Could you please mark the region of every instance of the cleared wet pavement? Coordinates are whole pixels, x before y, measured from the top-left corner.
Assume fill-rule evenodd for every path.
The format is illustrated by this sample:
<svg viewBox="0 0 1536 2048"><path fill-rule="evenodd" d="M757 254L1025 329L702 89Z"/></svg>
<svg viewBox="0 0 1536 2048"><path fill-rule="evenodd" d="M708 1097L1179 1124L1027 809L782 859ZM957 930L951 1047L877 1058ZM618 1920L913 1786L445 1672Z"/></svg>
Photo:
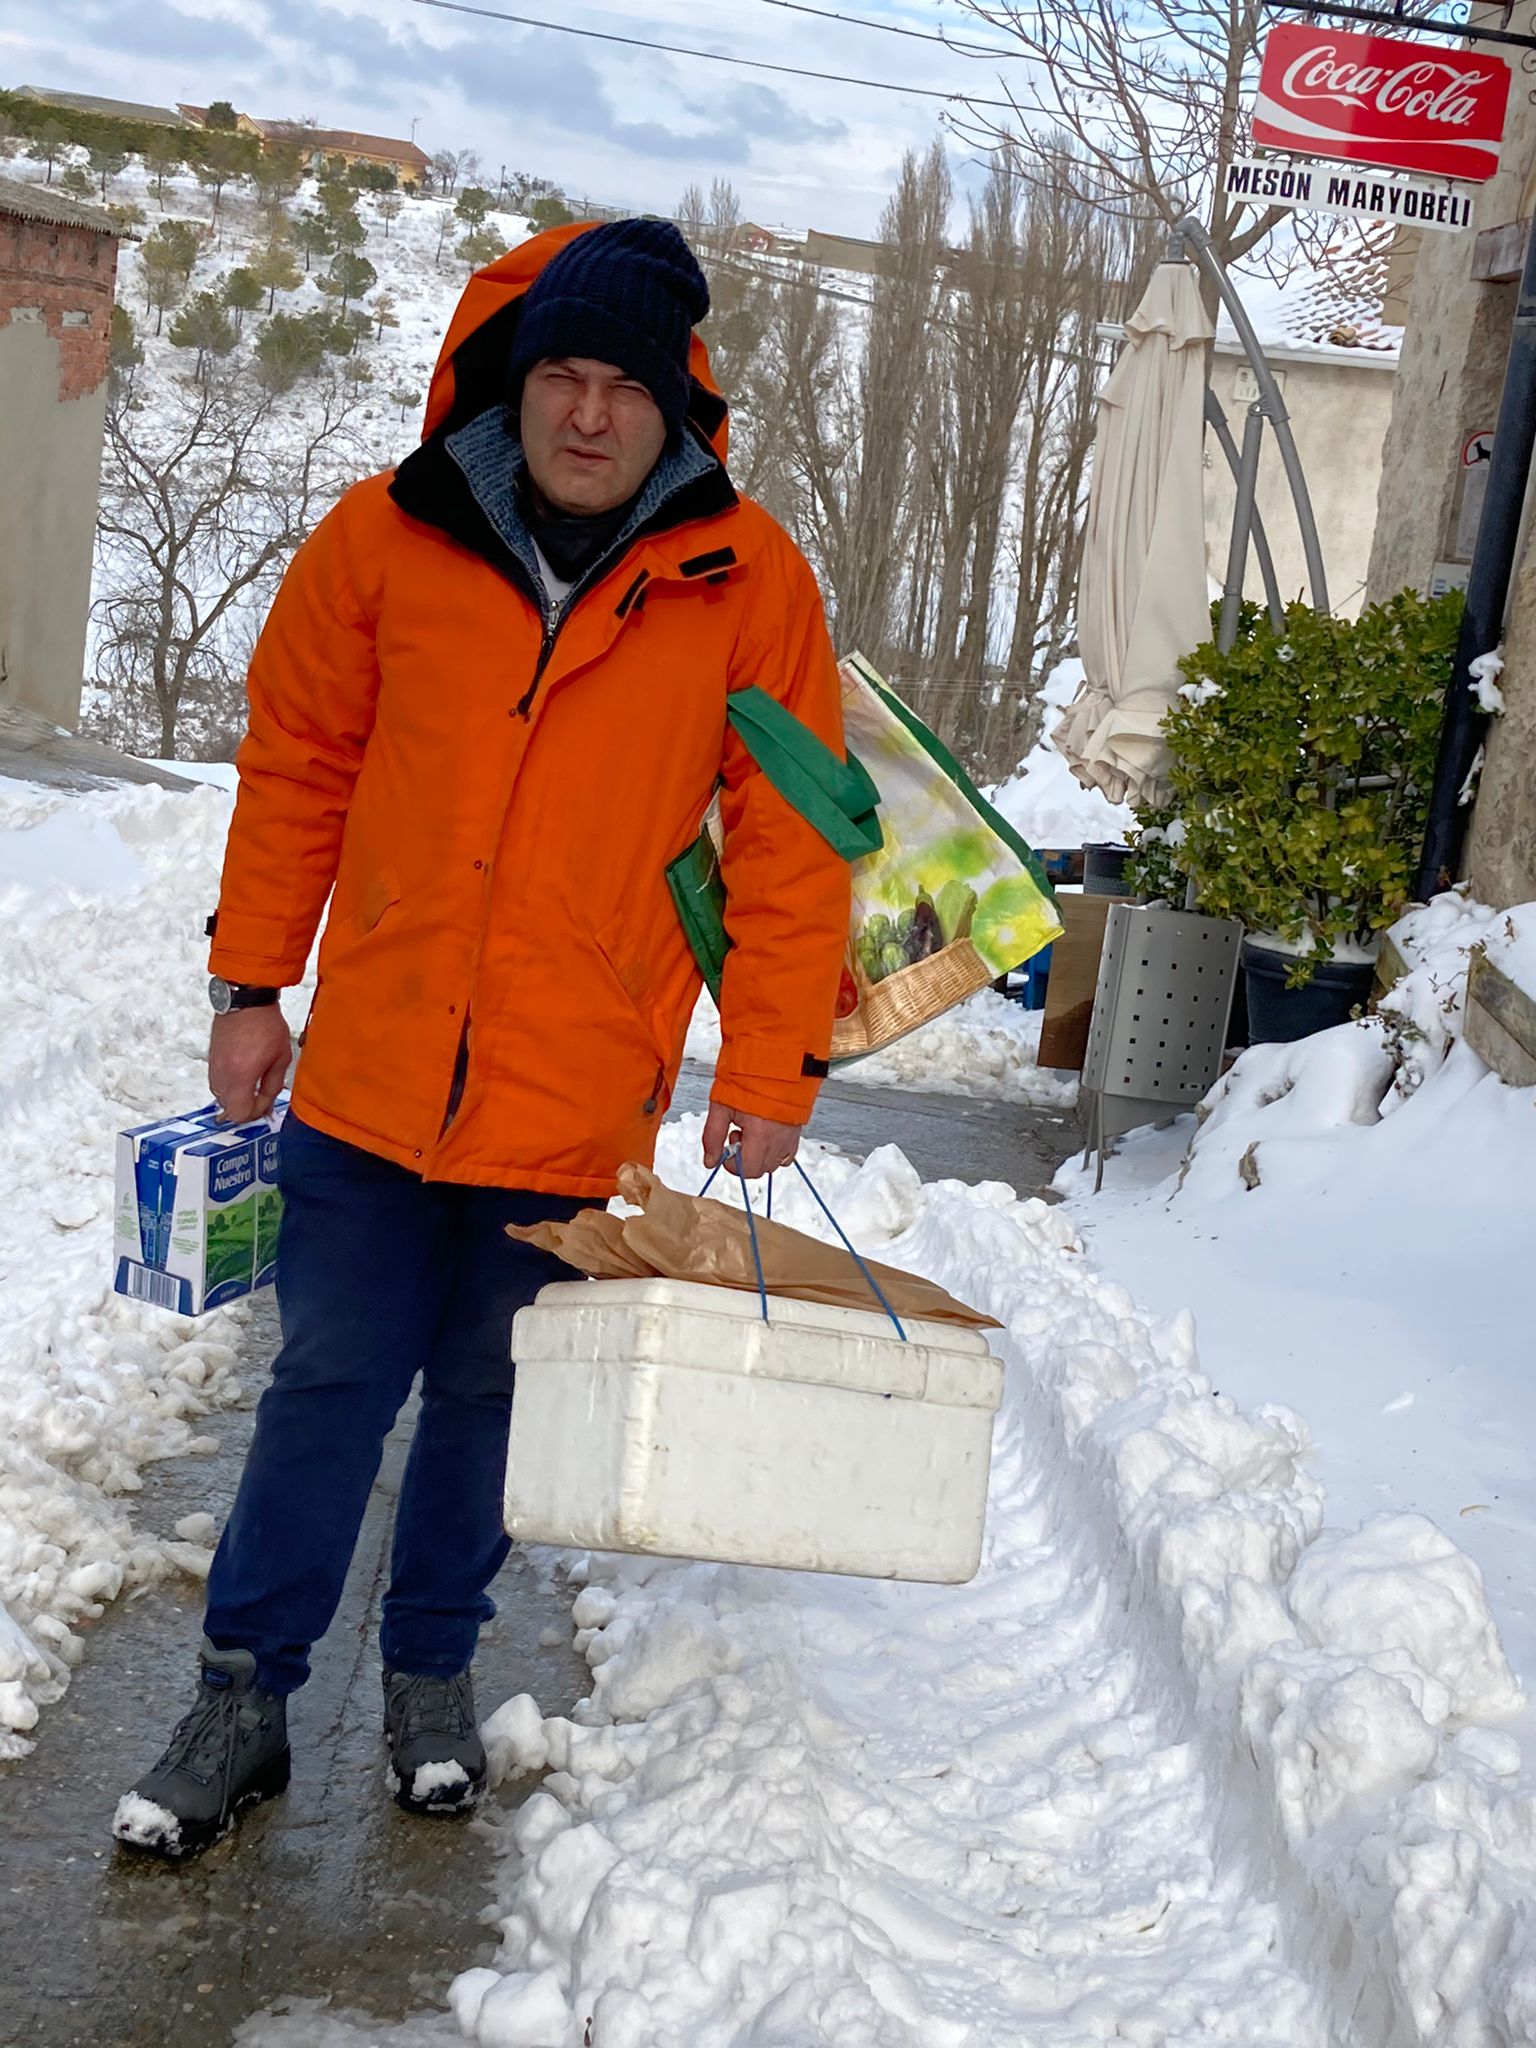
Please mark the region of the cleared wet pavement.
<svg viewBox="0 0 1536 2048"><path fill-rule="evenodd" d="M192 1694L201 1616L201 1585L182 1578L117 1603L87 1635L85 1655L65 1700L44 1713L35 1754L0 1771L0 2048L225 2048L242 2020L293 1994L390 2020L436 2005L452 1976L495 1952L496 1932L480 1918L493 1891L493 1845L480 1823L410 1820L391 1804L383 1784L376 1610L387 1579L388 1539L410 1418L387 1450L336 1624L315 1655L313 1677L290 1709L295 1774L288 1794L246 1815L235 1835L185 1867L162 1866L114 1849L108 1829L118 1794L148 1765ZM1078 1141L1075 1120L1054 1112L831 1083L823 1093L814 1132L858 1154L895 1142L926 1178L1003 1179L1025 1194L1040 1192ZM482 1712L517 1692L532 1692L547 1713L568 1712L587 1687L587 1668L571 1649L570 1590L545 1580L516 1552L495 1589L499 1615L483 1636L475 1673ZM234 1495L255 1402L278 1337L270 1297L262 1298L247 1324L245 1405L207 1423L219 1453L149 1467L135 1519L165 1535L184 1514L208 1509L221 1521ZM709 1074L685 1070L674 1107L704 1108ZM496 1800L512 1804L532 1787L506 1786Z"/></svg>

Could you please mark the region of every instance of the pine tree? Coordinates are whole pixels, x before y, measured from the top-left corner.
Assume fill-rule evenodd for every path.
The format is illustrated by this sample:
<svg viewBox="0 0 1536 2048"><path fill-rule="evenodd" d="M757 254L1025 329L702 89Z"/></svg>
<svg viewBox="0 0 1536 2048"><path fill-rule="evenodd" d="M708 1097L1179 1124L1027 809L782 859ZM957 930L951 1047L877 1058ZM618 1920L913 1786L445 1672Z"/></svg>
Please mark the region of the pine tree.
<svg viewBox="0 0 1536 2048"><path fill-rule="evenodd" d="M124 152L102 148L92 148L89 153L90 168L99 185L103 203L108 199L110 182L126 168L129 158Z"/></svg>
<svg viewBox="0 0 1536 2048"><path fill-rule="evenodd" d="M165 245L150 237L143 246L141 253L141 265L147 309L156 313L155 335L161 335L165 314L179 305L186 295L188 287L187 275Z"/></svg>
<svg viewBox="0 0 1536 2048"><path fill-rule="evenodd" d="M470 230L476 230L481 227L492 206L492 195L483 188L476 186L465 187L459 195L454 211L457 218L465 223Z"/></svg>
<svg viewBox="0 0 1536 2048"><path fill-rule="evenodd" d="M235 314L236 333L242 332L245 314L260 310L266 288L264 282L251 267L242 266L232 270L224 281L223 304Z"/></svg>
<svg viewBox="0 0 1536 2048"><path fill-rule="evenodd" d="M377 273L370 261L352 252L342 251L334 257L326 279L321 281L321 290L340 299L340 312L344 316L351 301L363 297L377 283Z"/></svg>
<svg viewBox="0 0 1536 2048"><path fill-rule="evenodd" d="M483 228L463 237L456 246L456 253L472 270L481 268L497 259L504 251L503 238Z"/></svg>
<svg viewBox="0 0 1536 2048"><path fill-rule="evenodd" d="M236 346L237 335L219 293L203 290L192 297L171 324L167 337L176 348L197 350L195 374L199 381L205 380L212 358L229 355Z"/></svg>
<svg viewBox="0 0 1536 2048"><path fill-rule="evenodd" d="M302 282L304 276L286 239L275 238L250 262L249 271L266 294L266 311L273 312L276 294L296 290Z"/></svg>
<svg viewBox="0 0 1536 2048"><path fill-rule="evenodd" d="M323 213L313 210L307 210L300 213L293 225L293 238L304 255L304 272L309 275L313 258L332 254L337 247L331 223Z"/></svg>

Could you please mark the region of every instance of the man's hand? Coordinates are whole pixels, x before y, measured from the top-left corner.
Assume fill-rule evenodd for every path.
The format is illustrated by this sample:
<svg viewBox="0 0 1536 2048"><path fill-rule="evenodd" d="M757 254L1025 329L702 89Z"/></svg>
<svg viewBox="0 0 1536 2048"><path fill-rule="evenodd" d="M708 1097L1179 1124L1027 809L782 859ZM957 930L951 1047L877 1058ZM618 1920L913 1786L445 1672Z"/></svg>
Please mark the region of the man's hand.
<svg viewBox="0 0 1536 2048"><path fill-rule="evenodd" d="M745 1179L756 1179L789 1165L795 1159L802 1133L801 1127L746 1113L712 1102L707 1116L703 1137L704 1163L712 1171L720 1164L726 1150L740 1145L740 1159L729 1162L727 1170Z"/></svg>
<svg viewBox="0 0 1536 2048"><path fill-rule="evenodd" d="M208 1061L210 1092L223 1109L226 1122L243 1123L268 1114L283 1083L292 1055L292 1040L279 1004L232 1011L213 1018Z"/></svg>

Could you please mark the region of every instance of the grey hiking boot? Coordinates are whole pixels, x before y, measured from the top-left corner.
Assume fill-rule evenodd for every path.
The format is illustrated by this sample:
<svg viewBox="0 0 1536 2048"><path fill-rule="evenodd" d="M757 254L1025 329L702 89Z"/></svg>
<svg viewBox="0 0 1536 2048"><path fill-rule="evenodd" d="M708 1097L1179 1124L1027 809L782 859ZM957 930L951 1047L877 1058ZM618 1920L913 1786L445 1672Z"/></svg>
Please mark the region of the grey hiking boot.
<svg viewBox="0 0 1536 2048"><path fill-rule="evenodd" d="M466 1812L478 1803L485 1791L487 1759L477 1726L471 1678L468 1670L449 1678L384 1671L385 1738L389 1754L387 1781L398 1805L408 1813L440 1816Z"/></svg>
<svg viewBox="0 0 1536 2048"><path fill-rule="evenodd" d="M290 1772L285 1700L256 1688L254 1655L243 1649L220 1651L204 1639L199 1694L190 1712L179 1722L161 1759L119 1802L112 1827L117 1840L133 1849L174 1861L199 1853L231 1829L241 1808L273 1796L287 1788Z"/></svg>

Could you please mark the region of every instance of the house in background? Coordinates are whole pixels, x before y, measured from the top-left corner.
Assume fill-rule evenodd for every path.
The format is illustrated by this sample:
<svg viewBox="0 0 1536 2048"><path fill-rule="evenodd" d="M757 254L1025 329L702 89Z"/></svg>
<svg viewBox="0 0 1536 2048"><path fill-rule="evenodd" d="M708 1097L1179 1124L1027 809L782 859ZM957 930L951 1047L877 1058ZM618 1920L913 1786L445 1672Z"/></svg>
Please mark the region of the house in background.
<svg viewBox="0 0 1536 2048"><path fill-rule="evenodd" d="M1282 390L1313 504L1333 611L1353 618L1365 602L1385 438L1389 424L1402 335L1383 315L1392 252L1383 237L1331 253L1324 267L1299 266L1281 283L1238 278L1239 293ZM1283 601L1308 595L1300 533L1274 435L1265 432L1257 497ZM1214 435L1208 429L1204 456L1207 565L1215 589L1224 583L1235 504L1235 481ZM1223 315L1218 323L1210 386L1240 449L1244 417L1258 390L1231 322ZM1262 602L1265 588L1253 548L1249 549L1244 594Z"/></svg>
<svg viewBox="0 0 1536 2048"><path fill-rule="evenodd" d="M255 137L263 146L299 146L308 157L340 156L349 164L362 164L393 170L401 181L422 182L432 168L428 154L412 141L337 129L326 129L290 121L263 120L245 113L236 114L235 132ZM185 104L178 106L178 116L185 125L203 130L209 127L208 108Z"/></svg>
<svg viewBox="0 0 1536 2048"><path fill-rule="evenodd" d="M0 704L21 706L67 728L77 724L81 696L108 375L117 255L116 229L108 214L38 186L0 179L0 500Z"/></svg>

